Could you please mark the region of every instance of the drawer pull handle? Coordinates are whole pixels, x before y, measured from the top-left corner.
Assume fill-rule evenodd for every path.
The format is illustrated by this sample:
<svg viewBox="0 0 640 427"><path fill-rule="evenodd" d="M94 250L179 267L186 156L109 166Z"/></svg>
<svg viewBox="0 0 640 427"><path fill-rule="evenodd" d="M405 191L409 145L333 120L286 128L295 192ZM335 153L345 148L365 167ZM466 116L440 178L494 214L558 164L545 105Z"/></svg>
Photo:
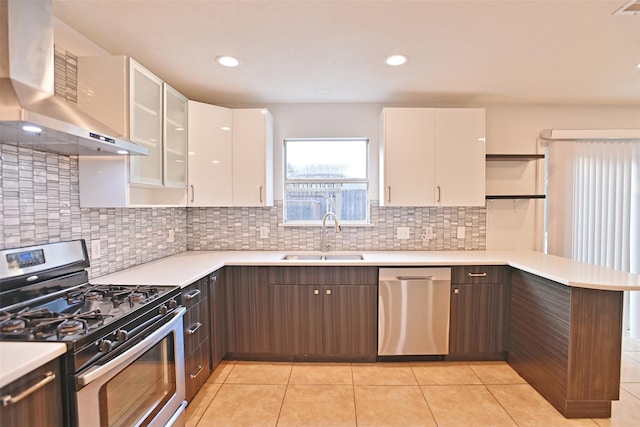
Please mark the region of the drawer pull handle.
<svg viewBox="0 0 640 427"><path fill-rule="evenodd" d="M313 292L314 295L319 295L319 291L318 289L314 289Z"/></svg>
<svg viewBox="0 0 640 427"><path fill-rule="evenodd" d="M473 273L469 272L468 275L468 277L486 277L487 275L487 273L486 272L482 273Z"/></svg>
<svg viewBox="0 0 640 427"><path fill-rule="evenodd" d="M332 293L333 292L329 289L326 290L326 295L331 295Z"/></svg>
<svg viewBox="0 0 640 427"><path fill-rule="evenodd" d="M52 371L44 373L44 378L32 386L21 392L17 396L8 395L2 396L2 404L4 407L9 406L18 402L30 395L47 384L54 380L56 376Z"/></svg>
<svg viewBox="0 0 640 427"><path fill-rule="evenodd" d="M188 335L192 335L195 334L202 325L202 323L201 322L197 322L191 328L186 331Z"/></svg>
<svg viewBox="0 0 640 427"><path fill-rule="evenodd" d="M198 365L197 368L197 370L195 374L190 374L190 378L193 379L194 379L201 373L203 369L203 365Z"/></svg>
<svg viewBox="0 0 640 427"><path fill-rule="evenodd" d="M199 289L197 289L195 290L187 295L186 295L185 299L188 300L190 300L196 297L201 294L201 290Z"/></svg>

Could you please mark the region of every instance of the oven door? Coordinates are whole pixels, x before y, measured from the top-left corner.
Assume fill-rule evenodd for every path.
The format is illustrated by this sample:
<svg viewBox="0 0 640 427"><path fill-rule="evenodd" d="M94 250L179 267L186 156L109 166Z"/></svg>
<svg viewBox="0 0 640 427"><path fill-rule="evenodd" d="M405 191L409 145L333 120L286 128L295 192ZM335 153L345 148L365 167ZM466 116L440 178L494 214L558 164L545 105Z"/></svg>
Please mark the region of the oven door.
<svg viewBox="0 0 640 427"><path fill-rule="evenodd" d="M173 424L185 407L184 352L183 319L186 308L180 307L171 313L172 319L153 332L137 344L103 365L89 369L86 373L79 374L76 379L80 388L76 395L79 426L163 426Z"/></svg>

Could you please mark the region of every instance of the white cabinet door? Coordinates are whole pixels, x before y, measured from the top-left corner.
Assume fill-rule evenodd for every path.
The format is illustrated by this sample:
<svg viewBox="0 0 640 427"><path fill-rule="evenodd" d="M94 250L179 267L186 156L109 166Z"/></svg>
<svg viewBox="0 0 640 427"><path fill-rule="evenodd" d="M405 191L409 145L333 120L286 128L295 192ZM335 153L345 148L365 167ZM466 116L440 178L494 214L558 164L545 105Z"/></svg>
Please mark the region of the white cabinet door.
<svg viewBox="0 0 640 427"><path fill-rule="evenodd" d="M380 194L380 205L385 206L428 206L434 204L434 170L433 166L434 146L434 108L384 108L382 114L381 119L380 164L383 169L380 174L381 183Z"/></svg>
<svg viewBox="0 0 640 427"><path fill-rule="evenodd" d="M273 118L267 109L234 109L233 114L233 178L232 190L233 206L273 206Z"/></svg>
<svg viewBox="0 0 640 427"><path fill-rule="evenodd" d="M435 109L431 108L385 108L382 113L380 151L381 178L380 201L381 206L485 206L485 116L484 109L464 108Z"/></svg>
<svg viewBox="0 0 640 427"><path fill-rule="evenodd" d="M435 166L436 206L485 206L485 110L478 108L447 108L435 110Z"/></svg>
<svg viewBox="0 0 640 427"><path fill-rule="evenodd" d="M232 206L232 125L233 117L231 109L216 106L189 100L188 136L189 144L189 206L205 207L214 206Z"/></svg>
<svg viewBox="0 0 640 427"><path fill-rule="evenodd" d="M164 86L164 146L164 184L170 187L185 188L187 185L187 132L188 122L187 105L188 99L165 83Z"/></svg>
<svg viewBox="0 0 640 427"><path fill-rule="evenodd" d="M134 183L162 185L163 183L163 82L157 77L130 58L130 139L135 143L147 147L149 151L148 156L131 156L130 182Z"/></svg>

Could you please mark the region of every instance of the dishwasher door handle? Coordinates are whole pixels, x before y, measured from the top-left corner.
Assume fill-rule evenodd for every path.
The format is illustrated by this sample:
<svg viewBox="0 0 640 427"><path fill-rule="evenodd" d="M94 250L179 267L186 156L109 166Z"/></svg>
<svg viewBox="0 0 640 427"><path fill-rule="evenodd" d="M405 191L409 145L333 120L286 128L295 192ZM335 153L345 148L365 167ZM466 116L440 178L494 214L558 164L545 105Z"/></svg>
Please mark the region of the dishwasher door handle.
<svg viewBox="0 0 640 427"><path fill-rule="evenodd" d="M431 281L435 278L432 276L397 276L397 280L404 281Z"/></svg>

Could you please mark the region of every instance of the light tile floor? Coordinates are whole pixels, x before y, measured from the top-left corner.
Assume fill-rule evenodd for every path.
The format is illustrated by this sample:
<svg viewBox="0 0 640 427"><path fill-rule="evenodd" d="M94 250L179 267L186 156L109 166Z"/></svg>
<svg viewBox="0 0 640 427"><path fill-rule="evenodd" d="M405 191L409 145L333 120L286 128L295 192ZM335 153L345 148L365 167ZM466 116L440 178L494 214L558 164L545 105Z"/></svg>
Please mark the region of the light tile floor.
<svg viewBox="0 0 640 427"><path fill-rule="evenodd" d="M187 410L187 426L316 426L320 427L357 426L471 426L475 427L488 426L591 426L640 427L640 340L624 339L620 400L613 402L611 419L565 419L505 362L445 362L351 364L242 362L224 361L212 374Z"/></svg>

